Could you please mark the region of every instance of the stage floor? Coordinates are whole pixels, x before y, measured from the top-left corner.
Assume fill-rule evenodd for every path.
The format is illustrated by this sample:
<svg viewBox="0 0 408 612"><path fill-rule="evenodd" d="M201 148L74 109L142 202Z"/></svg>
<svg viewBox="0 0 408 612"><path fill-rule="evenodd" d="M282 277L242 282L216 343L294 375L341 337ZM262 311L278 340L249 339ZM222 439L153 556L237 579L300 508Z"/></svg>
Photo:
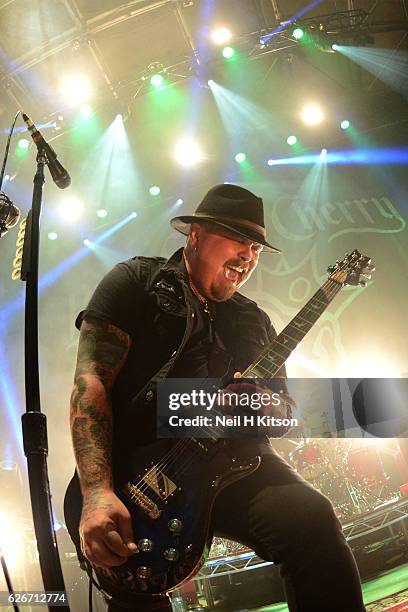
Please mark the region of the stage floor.
<svg viewBox="0 0 408 612"><path fill-rule="evenodd" d="M396 612L408 609L408 563L406 563L363 583L363 590L364 602L367 607L367 612L384 612L382 611ZM244 612L288 612L288 607L284 604L273 604L275 605L259 608L255 608Z"/></svg>

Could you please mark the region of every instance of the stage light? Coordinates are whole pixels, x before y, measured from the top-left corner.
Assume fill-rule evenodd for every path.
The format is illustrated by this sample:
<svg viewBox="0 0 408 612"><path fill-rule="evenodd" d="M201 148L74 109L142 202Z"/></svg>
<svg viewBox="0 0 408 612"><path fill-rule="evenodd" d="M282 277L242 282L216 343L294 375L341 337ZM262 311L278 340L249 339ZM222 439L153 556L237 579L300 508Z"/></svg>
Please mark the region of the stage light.
<svg viewBox="0 0 408 612"><path fill-rule="evenodd" d="M291 146L295 145L297 142L297 137L293 135L292 135L287 138L287 144Z"/></svg>
<svg viewBox="0 0 408 612"><path fill-rule="evenodd" d="M203 159L203 155L201 150L198 144L194 140L186 138L178 142L175 148L174 152L174 156L177 162L181 165L187 167L192 166L198 163Z"/></svg>
<svg viewBox="0 0 408 612"><path fill-rule="evenodd" d="M179 198L176 202L176 206L177 205L179 206L183 204L183 199Z"/></svg>
<svg viewBox="0 0 408 612"><path fill-rule="evenodd" d="M131 213L131 218L136 218L137 216L137 211L136 213L135 211Z"/></svg>
<svg viewBox="0 0 408 612"><path fill-rule="evenodd" d="M96 214L99 218L103 218L107 216L108 212L107 210L103 209L99 209Z"/></svg>
<svg viewBox="0 0 408 612"><path fill-rule="evenodd" d="M83 203L79 199L73 196L67 198L60 204L59 211L64 220L71 222L79 219L82 214L83 210Z"/></svg>
<svg viewBox="0 0 408 612"><path fill-rule="evenodd" d="M162 75L158 73L154 74L153 74L150 79L150 82L153 87L158 88L162 86L164 82L164 79Z"/></svg>
<svg viewBox="0 0 408 612"><path fill-rule="evenodd" d="M235 155L235 160L237 163L241 163L245 162L247 158L245 153L240 152Z"/></svg>
<svg viewBox="0 0 408 612"><path fill-rule="evenodd" d="M88 239L84 239L83 243L84 245L89 247L91 245L91 241Z"/></svg>
<svg viewBox="0 0 408 612"><path fill-rule="evenodd" d="M91 117L93 113L93 111L92 107L88 104L85 104L81 106L80 111L80 115L85 119Z"/></svg>
<svg viewBox="0 0 408 612"><path fill-rule="evenodd" d="M339 45L338 45L334 43L331 47L333 51L337 51L339 49Z"/></svg>
<svg viewBox="0 0 408 612"><path fill-rule="evenodd" d="M48 239L52 241L54 241L58 238L58 234L55 232L49 232L48 235Z"/></svg>
<svg viewBox="0 0 408 612"><path fill-rule="evenodd" d="M159 195L161 191L159 186L151 186L149 189L149 193L153 196L157 196Z"/></svg>
<svg viewBox="0 0 408 612"><path fill-rule="evenodd" d="M215 29L211 34L211 38L214 43L218 45L226 44L230 41L232 36L231 32L228 28L224 27L222 27Z"/></svg>
<svg viewBox="0 0 408 612"><path fill-rule="evenodd" d="M301 40L304 36L304 30L298 27L294 29L294 30L292 33L292 37L297 40Z"/></svg>
<svg viewBox="0 0 408 612"><path fill-rule="evenodd" d="M235 52L233 48L229 46L227 46L223 48L222 53L223 57L227 59L231 59L234 55Z"/></svg>
<svg viewBox="0 0 408 612"><path fill-rule="evenodd" d="M0 462L0 468L7 471L13 471L17 469L18 468L18 464L15 461L11 460L4 460Z"/></svg>
<svg viewBox="0 0 408 612"><path fill-rule="evenodd" d="M10 179L10 175L8 174L7 173L4 177L4 182L6 182Z"/></svg>
<svg viewBox="0 0 408 612"><path fill-rule="evenodd" d="M19 148L24 150L28 149L29 145L30 145L30 141L29 140L25 138L21 138L18 142L18 146Z"/></svg>
<svg viewBox="0 0 408 612"><path fill-rule="evenodd" d="M341 123L341 129L345 130L349 128L350 126L350 122L347 120L343 120Z"/></svg>
<svg viewBox="0 0 408 612"><path fill-rule="evenodd" d="M92 93L90 80L84 75L81 74L77 75L73 75L65 78L61 83L60 90L67 102L73 105L80 105L88 101Z"/></svg>
<svg viewBox="0 0 408 612"><path fill-rule="evenodd" d="M21 529L16 519L13 515L2 512L0 516L0 549L9 567L15 570L22 561L23 550L22 546Z"/></svg>
<svg viewBox="0 0 408 612"><path fill-rule="evenodd" d="M327 157L327 149L325 148L324 147L321 151L320 156L320 160L322 161L326 159Z"/></svg>
<svg viewBox="0 0 408 612"><path fill-rule="evenodd" d="M310 126L314 126L319 124L323 121L324 117L322 109L318 106L314 104L312 104L304 107L301 112L301 116L305 124Z"/></svg>

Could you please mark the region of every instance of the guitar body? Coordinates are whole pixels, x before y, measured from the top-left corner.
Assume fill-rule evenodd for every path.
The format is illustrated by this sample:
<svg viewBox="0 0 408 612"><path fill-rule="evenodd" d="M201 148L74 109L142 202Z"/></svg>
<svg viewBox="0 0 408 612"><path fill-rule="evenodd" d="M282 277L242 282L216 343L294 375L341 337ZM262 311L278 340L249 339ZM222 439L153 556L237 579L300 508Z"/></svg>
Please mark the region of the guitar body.
<svg viewBox="0 0 408 612"><path fill-rule="evenodd" d="M133 603L143 594L163 594L176 588L194 576L207 558L212 536L210 530L211 512L215 498L223 488L254 472L260 465L261 457L238 459L234 456L232 443L222 440L196 439L172 441L164 440L139 448L133 453L126 476L115 484L115 492L127 507L131 515L135 542L139 549L125 564L106 570L98 567L94 568L101 585L109 594L124 602ZM82 498L76 473L68 486L64 503L65 519L70 536L80 552L79 524L82 508Z"/></svg>

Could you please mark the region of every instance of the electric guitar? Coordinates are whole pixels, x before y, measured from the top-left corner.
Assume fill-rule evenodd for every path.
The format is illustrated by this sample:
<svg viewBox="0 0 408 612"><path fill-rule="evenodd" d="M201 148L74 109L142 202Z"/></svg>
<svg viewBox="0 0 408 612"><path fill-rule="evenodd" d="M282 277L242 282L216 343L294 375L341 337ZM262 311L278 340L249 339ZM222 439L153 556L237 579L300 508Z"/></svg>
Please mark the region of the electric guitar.
<svg viewBox="0 0 408 612"><path fill-rule="evenodd" d="M229 485L251 474L260 466L260 456L237 459L234 455L232 442L223 439L193 438L178 440L161 440L133 450L131 462L126 468L127 476L124 481L115 483L115 492L127 507L132 517L134 539L139 549L125 564L106 570L99 567L94 568L101 586L119 601L134 604L142 594L163 594L175 589L192 578L206 560L211 543L210 522L213 503L219 492ZM313 326L340 290L345 285L364 285L374 270L371 259L355 250L328 268L328 278L314 295L278 336L261 353L258 357L243 373L244 378L273 378L295 348ZM80 550L79 526L82 506L82 500L77 475L69 484L65 499L65 515L68 531L78 550Z"/></svg>

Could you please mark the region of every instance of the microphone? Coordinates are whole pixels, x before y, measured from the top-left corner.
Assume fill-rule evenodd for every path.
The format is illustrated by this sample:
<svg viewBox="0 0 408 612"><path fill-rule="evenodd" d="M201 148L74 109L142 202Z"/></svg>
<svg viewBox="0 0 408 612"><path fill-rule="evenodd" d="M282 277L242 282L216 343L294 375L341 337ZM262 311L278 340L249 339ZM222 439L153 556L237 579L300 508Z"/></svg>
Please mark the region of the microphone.
<svg viewBox="0 0 408 612"><path fill-rule="evenodd" d="M14 227L17 223L19 219L20 213L19 209L15 206L11 200L4 192L0 191L0 238L6 234L8 230Z"/></svg>
<svg viewBox="0 0 408 612"><path fill-rule="evenodd" d="M53 181L59 188L64 189L70 185L71 181L70 177L66 169L58 162L56 153L49 143L48 144L41 133L36 127L30 118L24 113L22 113L22 117L27 126L33 140L36 145L38 150L44 152L47 158L48 165Z"/></svg>

